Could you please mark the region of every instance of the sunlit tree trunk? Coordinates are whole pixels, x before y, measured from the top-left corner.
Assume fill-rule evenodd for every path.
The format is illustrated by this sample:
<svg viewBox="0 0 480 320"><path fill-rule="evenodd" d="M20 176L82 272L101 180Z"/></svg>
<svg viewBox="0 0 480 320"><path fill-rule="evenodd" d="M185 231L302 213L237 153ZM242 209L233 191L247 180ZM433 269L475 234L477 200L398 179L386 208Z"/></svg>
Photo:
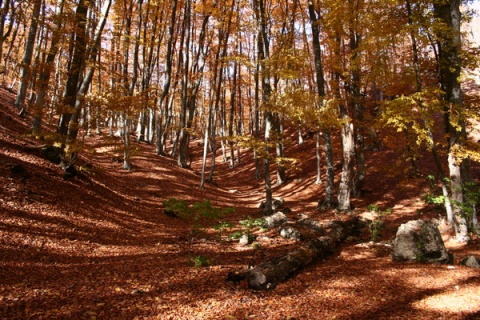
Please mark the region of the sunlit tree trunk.
<svg viewBox="0 0 480 320"><path fill-rule="evenodd" d="M178 165L182 167L187 167L191 165L186 162L189 160L189 146L191 135L190 130L193 124L193 120L196 108L198 92L203 79L203 72L205 64L205 59L208 49L208 44L205 43L208 23L210 16L210 12L204 12L203 19L198 37L195 50L192 50L193 59L191 59L189 50L191 45L191 38L194 31L192 28L191 17L192 10L190 0L187 0L187 5L185 9L185 22L186 34L185 43L184 70L182 86L182 100L180 128L181 128L179 140L179 151L177 161ZM193 15L194 19L197 16Z"/></svg>
<svg viewBox="0 0 480 320"><path fill-rule="evenodd" d="M435 164L437 168L437 173L441 186L442 193L444 197L444 203L447 215L447 219L449 224L453 226L454 218L446 181L446 176L442 166L439 154L438 155L437 145L432 132L427 122L427 119L424 119L425 129L429 138L429 144ZM420 70L419 51L418 53L417 40L415 34L412 29L410 36L412 47L413 61L413 65L415 73L415 77L416 87L417 92L421 92L423 90L423 86L421 78ZM408 23L411 27L413 25L413 21L412 17L413 15L410 0L406 0L406 6L408 18Z"/></svg>
<svg viewBox="0 0 480 320"><path fill-rule="evenodd" d="M233 139L234 133L234 127L235 107L236 103L237 85L238 62L234 62L234 66L232 76L233 77L230 98L230 108L229 117L228 130L229 138L230 162L230 166L232 169L235 165L234 143Z"/></svg>
<svg viewBox="0 0 480 320"><path fill-rule="evenodd" d="M281 115L278 113L274 113L273 116L274 123L274 127L277 137L276 136L277 141L275 145L276 147L276 157L281 161L277 161L277 178L276 185L279 186L285 183L287 179L285 164L280 160L284 157L283 129L284 129Z"/></svg>
<svg viewBox="0 0 480 320"><path fill-rule="evenodd" d="M257 22L258 29L257 46L258 50L257 57L260 63L260 79L262 91L262 105L267 106L269 102L272 90L268 70L266 63L270 56L269 51L270 50L269 39L267 32L267 18L264 0L253 0L255 17ZM265 107L264 116L264 133L265 153L263 161L264 179L266 196L264 210L263 208L265 214L269 214L273 211L272 206L273 197L270 174L270 154L271 132L273 128L273 113Z"/></svg>
<svg viewBox="0 0 480 320"><path fill-rule="evenodd" d="M71 117L67 134L67 148L76 140L79 128L79 119L84 106L84 98L91 84L96 67L95 63L96 63L97 54L100 49L101 39L102 33L105 26L112 1L108 0L105 4L102 13L102 17L94 33L90 48L88 50L88 63L89 63L84 76L79 86L76 97L74 108L74 112Z"/></svg>
<svg viewBox="0 0 480 320"><path fill-rule="evenodd" d="M17 41L17 38L18 32L20 28L20 20L12 20L13 32L11 35L10 44L4 58L4 63L3 61L4 66L2 74L3 78L3 80L7 79L11 72L10 69L15 69L13 61L11 61L11 58L14 47L14 45ZM3 47L2 50L3 52Z"/></svg>
<svg viewBox="0 0 480 320"><path fill-rule="evenodd" d="M167 97L171 86L172 72L174 57L175 28L178 0L173 0L171 3L171 13L168 27L167 42L167 50L165 58L165 69L164 80L161 93L158 99L158 107L159 109L156 124L156 153L159 155L165 153L165 139L169 123L168 119L169 117L169 105ZM162 118L162 114L165 120L163 124Z"/></svg>
<svg viewBox="0 0 480 320"><path fill-rule="evenodd" d="M20 84L16 98L15 105L22 115L25 111L25 99L28 87L30 82L31 70L30 70L35 43L38 25L38 21L40 14L42 0L35 0L33 4L32 17L28 34L27 40L25 46L24 53L21 66L20 77L21 79Z"/></svg>
<svg viewBox="0 0 480 320"><path fill-rule="evenodd" d="M0 0L0 62L3 56L3 45L6 39L10 36L12 29L15 24L16 17L15 16L15 6L13 6L14 2L10 0ZM8 18L8 27L5 31L5 24L7 21Z"/></svg>
<svg viewBox="0 0 480 320"><path fill-rule="evenodd" d="M63 106L65 109L60 118L58 132L62 137L63 143L65 146L65 140L67 136L69 124L72 116L75 112L74 106L76 101L77 93L77 87L85 64L86 52L86 26L88 9L90 2L87 0L80 0L77 7L75 15L75 22L77 27L73 32L74 39L73 48L73 52L67 78L63 100ZM73 160L69 158L73 150L65 149L65 154L64 161L66 166L70 165Z"/></svg>
<svg viewBox="0 0 480 320"><path fill-rule="evenodd" d="M356 120L360 122L363 115L363 110L360 99L360 76L358 51L360 37L355 30L354 25L354 17L350 22L350 39L349 43L350 49L350 63L351 75L348 93L349 97L346 103L339 101L339 111L342 124L341 130L342 146L342 169L338 193L338 209L342 211L347 211L351 209L350 199L352 192L361 186L363 179L362 175L357 175L357 179L355 179L356 185L353 185L353 175L355 151L355 146L357 143L357 149L360 154L357 153L357 171L364 167L363 150L363 133L357 130L354 142L354 130L349 111L349 104L352 108L356 116ZM337 40L337 48L336 52L340 54L340 44ZM339 81L339 76L336 80Z"/></svg>
<svg viewBox="0 0 480 320"><path fill-rule="evenodd" d="M218 39L219 47L215 56L214 71L213 91L212 102L214 106L212 118L211 145L212 150L210 171L207 180L210 184L213 180L213 176L215 171L217 146L216 147L217 123L217 118L220 112L220 107L222 96L222 86L223 86L225 66L223 62L228 53L228 43L231 31L232 17L231 11L227 11L223 16L228 18L227 22L220 25L227 27L218 29Z"/></svg>
<svg viewBox="0 0 480 320"><path fill-rule="evenodd" d="M461 69L461 23L460 0L450 0L448 1L437 1L434 5L434 11L435 15L447 28L440 28L439 33L439 62L440 80L442 88L445 93L445 104L446 124L448 139L448 163L450 183L451 183L450 190L453 208L454 222L455 231L457 240L461 242L468 242L470 239L468 232L468 224L463 207L466 203L467 199L464 193L464 183L469 181L470 177L470 170L469 159L462 156L461 151L466 140L465 113L463 109L462 93L459 80Z"/></svg>
<svg viewBox="0 0 480 320"><path fill-rule="evenodd" d="M49 50L44 64L40 71L38 81L37 97L33 109L32 134L37 135L41 132L44 110L44 106L45 102L51 75L53 70L53 64L57 55L59 42L61 35L62 17L64 4L64 0L59 0L54 17L54 21L56 22L54 30L52 30L52 37Z"/></svg>
<svg viewBox="0 0 480 320"><path fill-rule="evenodd" d="M313 2L309 0L308 7L310 20L312 31L312 39L315 63L315 68L317 91L320 101L325 100L325 84L323 68L322 57L320 42L320 30L319 21ZM334 174L333 153L333 149L331 139L331 133L327 130L323 130L323 136L326 159L326 163L327 167L326 172L326 177L325 198L323 202L319 201L319 204L324 208L329 208L333 206L334 184ZM320 160L319 143L317 143L317 150L316 154L317 158L317 182L321 181L320 164L321 164Z"/></svg>

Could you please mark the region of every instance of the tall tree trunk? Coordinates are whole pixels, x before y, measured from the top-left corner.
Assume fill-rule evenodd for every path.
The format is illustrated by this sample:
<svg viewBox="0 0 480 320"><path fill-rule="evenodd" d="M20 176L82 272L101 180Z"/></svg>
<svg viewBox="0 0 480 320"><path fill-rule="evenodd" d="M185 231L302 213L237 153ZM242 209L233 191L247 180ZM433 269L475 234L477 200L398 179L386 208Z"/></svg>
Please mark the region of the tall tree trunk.
<svg viewBox="0 0 480 320"><path fill-rule="evenodd" d="M363 177L359 178L359 174L355 180L357 185L353 186L353 175L355 151L355 144L360 154L357 153L357 171L364 167L363 152L363 134L357 130L354 139L354 127L350 117L349 108L349 104L355 112L357 122L363 115L363 108L360 102L360 74L358 57L357 53L360 37L354 29L354 18L350 22L350 39L349 43L350 49L350 60L351 78L348 91L349 98L346 103L339 102L339 111L342 122L341 132L342 144L342 170L338 193L338 209L342 211L347 211L351 209L350 198L353 190L360 190ZM340 53L340 43L337 42L336 52ZM340 80L337 73L337 81Z"/></svg>
<svg viewBox="0 0 480 320"><path fill-rule="evenodd" d="M320 41L320 31L319 20L316 13L313 1L308 1L308 7L311 27L312 29L312 39L315 63L315 73L316 77L317 91L320 101L325 100L325 84ZM327 166L326 175L326 180L325 197L324 202L318 201L322 208L329 208L333 206L334 182L334 175L333 152L331 141L331 133L324 129L323 135ZM320 169L320 152L316 151L317 159L317 182L321 176Z"/></svg>
<svg viewBox="0 0 480 320"><path fill-rule="evenodd" d="M348 111L345 105L340 101L340 116L342 120L341 134L342 146L342 169L337 199L338 201L338 210L343 211L347 211L351 209L350 197L352 190L352 181L354 153L354 146L353 125L350 121Z"/></svg>
<svg viewBox="0 0 480 320"><path fill-rule="evenodd" d="M164 137L168 129L167 125L163 126L161 116L164 115L166 125L167 123L169 104L166 98L169 93L171 84L173 60L174 60L173 47L175 39L175 26L178 0L173 0L171 3L171 11L170 22L168 27L167 44L167 49L165 65L165 72L164 76L165 78L160 96L158 102L159 111L156 123L156 151L157 155L164 154L165 150Z"/></svg>
<svg viewBox="0 0 480 320"><path fill-rule="evenodd" d="M82 71L85 64L86 52L86 26L88 9L90 2L87 0L79 0L75 16L75 20L77 28L73 31L74 42L73 45L73 53L64 92L63 103L65 110L61 115L58 129L58 133L62 136L62 142L64 146L70 120L75 112L74 108L77 96L77 88ZM64 161L67 166L74 160L69 158L72 150L64 149L65 155Z"/></svg>
<svg viewBox="0 0 480 320"><path fill-rule="evenodd" d="M445 96L446 108L445 106L446 124L449 150L448 153L448 164L450 181L451 183L450 190L453 208L455 233L457 240L461 242L468 242L470 239L468 232L468 224L463 207L467 200L464 193L464 183L470 179L470 170L469 159L461 156L460 153L466 140L465 115L463 108L462 94L459 80L461 69L461 59L460 55L461 47L461 23L460 0L451 0L447 1L439 1L434 4L434 11L435 15L448 29L440 28L439 35L439 64L440 80Z"/></svg>
<svg viewBox="0 0 480 320"><path fill-rule="evenodd" d="M198 40L197 50L191 62L190 55L188 51L191 43L191 18L190 16L192 11L190 0L187 0L187 5L185 9L186 14L185 19L186 32L185 49L184 71L182 87L182 110L180 128L181 128L179 140L179 150L177 162L179 166L184 167L190 166L186 161L191 160L189 156L190 130L192 127L197 101L197 94L203 79L203 72L205 64L205 57L207 54L208 46L205 42L208 23L210 16L209 12L205 14L202 23ZM192 75L194 79L190 79Z"/></svg>
<svg viewBox="0 0 480 320"><path fill-rule="evenodd" d="M254 10L259 30L258 31L257 43L258 49L258 59L260 63L260 69L262 92L262 103L264 106L268 105L272 91L268 69L266 63L270 56L269 51L269 40L267 32L267 18L265 8L264 0L254 0ZM266 197L265 201L264 212L267 215L272 213L273 195L270 176L270 147L271 133L273 126L273 112L267 109L264 112L264 130L265 153L263 161L264 177Z"/></svg>
<svg viewBox="0 0 480 320"><path fill-rule="evenodd" d="M427 122L427 119L424 119L425 131L426 129L428 137L430 147L434 160L435 164L437 168L437 175L441 184L441 188L444 199L444 203L447 215L447 219L450 225L454 226L454 219L452 207L449 196L448 191L446 180L446 176L441 163L436 144L433 134ZM421 92L423 88L420 72L419 52L417 46L417 40L413 30L410 32L411 44L412 42L413 64L415 73L416 87L417 92ZM406 0L406 6L408 18L408 24L413 26L413 21L412 17L413 15L411 7L410 0Z"/></svg>
<svg viewBox="0 0 480 320"><path fill-rule="evenodd" d="M24 53L21 66L20 77L21 77L20 86L14 103L20 114L23 114L25 111L25 99L28 86L30 82L31 70L30 71L36 37L41 6L42 0L35 0L33 6L32 17L28 34L27 40L25 46Z"/></svg>
<svg viewBox="0 0 480 320"><path fill-rule="evenodd" d="M277 137L276 145L276 154L277 160L280 159L280 161L277 161L277 178L276 185L279 186L285 183L287 179L285 163L281 160L284 156L283 130L282 116L278 113L274 113L274 126Z"/></svg>
<svg viewBox="0 0 480 320"><path fill-rule="evenodd" d="M317 172L315 184L320 185L322 184L321 171L321 148L320 144L321 140L320 132L318 130L315 134L315 148L316 164Z"/></svg>
<svg viewBox="0 0 480 320"><path fill-rule="evenodd" d="M64 0L59 0L56 7L55 20L56 22L54 30L52 32L52 37L49 50L43 66L39 74L37 96L33 110L32 134L37 135L41 132L44 110L44 106L49 84L54 62L58 52L58 44L61 36L62 16L63 14Z"/></svg>
<svg viewBox="0 0 480 320"><path fill-rule="evenodd" d="M352 14L349 23L350 74L350 81L348 91L351 108L354 116L354 128L352 128L354 136L354 150L351 151L352 156L355 157L355 164L356 170L353 174L353 164L348 169L355 178L349 191L355 196L359 196L363 187L365 176L365 158L364 151L365 147L364 120L364 108L363 101L360 89L361 83L361 64L359 51L362 38L357 29L359 22L359 9L360 1L350 0L348 6ZM351 146L345 145L344 147L348 150ZM346 152L351 152L347 150Z"/></svg>
<svg viewBox="0 0 480 320"><path fill-rule="evenodd" d="M229 138L228 143L229 141L230 157L230 168L234 168L235 164L234 143L233 139L234 133L234 125L235 109L237 89L237 80L238 64L235 60L234 64L232 85L230 97L230 108L229 117L228 130Z"/></svg>
<svg viewBox="0 0 480 320"><path fill-rule="evenodd" d="M95 69L95 65L98 51L99 51L101 42L101 37L108 15L112 1L108 0L104 5L102 12L102 18L96 29L92 40L92 44L88 51L88 60L89 64L86 73L81 82L76 95L74 108L74 112L71 117L67 134L67 148L75 142L78 133L79 125L79 120L84 104L84 97L88 90L92 81Z"/></svg>
<svg viewBox="0 0 480 320"><path fill-rule="evenodd" d="M1 0L0 3L0 62L3 55L3 45L6 39L10 36L12 29L15 24L15 8L13 5L12 7L13 1L7 0ZM5 23L8 19L9 24L7 29L5 32Z"/></svg>
<svg viewBox="0 0 480 320"><path fill-rule="evenodd" d="M207 180L210 184L212 182L216 164L216 156L217 148L216 144L217 116L219 113L219 106L221 101L225 65L224 67L223 61L228 53L228 41L230 36L232 20L232 16L231 12L229 14L225 13L224 16L227 16L228 20L225 28L221 28L218 33L218 43L221 44L216 53L214 67L214 77L212 97L210 104L214 104L212 117L211 138L211 166L209 175ZM226 24L223 22L222 26Z"/></svg>
<svg viewBox="0 0 480 320"><path fill-rule="evenodd" d="M325 152L326 156L325 155L326 163L326 175L325 198L322 204L319 202L321 208L325 209L334 207L334 200L333 202L334 194L334 175L333 148L331 134L329 131L324 131L323 134Z"/></svg>

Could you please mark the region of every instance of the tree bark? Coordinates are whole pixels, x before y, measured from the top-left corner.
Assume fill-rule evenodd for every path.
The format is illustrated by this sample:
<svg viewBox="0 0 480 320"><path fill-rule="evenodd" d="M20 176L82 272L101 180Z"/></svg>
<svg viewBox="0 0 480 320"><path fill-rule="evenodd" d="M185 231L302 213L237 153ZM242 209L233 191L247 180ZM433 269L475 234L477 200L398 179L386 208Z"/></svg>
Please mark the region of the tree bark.
<svg viewBox="0 0 480 320"><path fill-rule="evenodd" d="M164 76L165 78L160 96L158 100L158 107L159 109L156 126L156 151L157 155L163 154L165 150L164 135L168 129L169 122L168 120L168 114L169 104L166 98L169 92L171 84L173 62L174 58L173 49L175 38L175 25L178 0L173 0L171 3L171 10L170 23L168 27L167 45L167 49L165 65L165 72ZM165 119L165 127L162 122L161 117L163 112Z"/></svg>
<svg viewBox="0 0 480 320"><path fill-rule="evenodd" d="M308 6L310 22L312 30L312 39L315 64L315 70L317 89L317 93L320 100L325 100L325 82L322 59L322 55L320 43L320 32L319 19L317 15L313 1L309 1ZM323 208L329 208L333 206L334 184L334 175L333 152L331 141L331 135L328 130L324 130L323 135L326 160L327 165L326 176L326 180L325 197L323 201L319 201L320 206ZM316 153L317 159L317 182L321 182L320 163L320 153L317 145Z"/></svg>
<svg viewBox="0 0 480 320"><path fill-rule="evenodd" d="M448 138L448 163L450 182L451 183L450 190L453 208L454 222L455 231L457 240L461 242L468 242L470 239L468 232L468 224L463 207L467 201L464 192L464 183L470 179L470 168L469 159L461 156L460 153L466 139L465 114L463 108L462 93L459 80L461 69L461 59L460 55L461 47L461 23L460 0L450 0L448 1L440 1L434 4L434 10L435 16L449 29L440 28L439 35L439 65L440 81L445 94L444 99L446 103L445 109L446 127Z"/></svg>
<svg viewBox="0 0 480 320"><path fill-rule="evenodd" d="M59 122L58 133L64 137L66 137L70 120L74 112L74 107L77 95L77 88L81 74L83 69L86 56L86 24L89 0L80 0L76 9L75 20L77 27L73 32L74 41L73 48L73 53L67 79L65 86L65 91L63 99L63 103L65 107L65 110L62 114Z"/></svg>
<svg viewBox="0 0 480 320"><path fill-rule="evenodd" d="M36 135L41 132L42 126L44 107L45 100L52 71L52 65L58 53L58 42L60 41L61 33L62 19L64 3L64 0L59 0L57 4L55 16L56 25L52 33L52 38L45 63L39 74L37 96L33 110L32 134Z"/></svg>
<svg viewBox="0 0 480 320"><path fill-rule="evenodd" d="M449 196L448 191L446 180L446 176L441 163L436 144L432 131L428 123L427 119L424 119L425 131L426 129L429 140L429 146L431 150L434 162L437 168L437 176L441 184L442 195L444 196L444 204L446 211L447 219L448 223L452 226L454 225L454 219L452 207ZM415 74L416 86L417 92L421 92L423 90L423 86L421 78L420 70L419 51L418 53L417 40L413 28L410 33L410 37L412 45L413 63ZM408 18L408 23L410 26L413 25L413 15L410 0L406 0L406 6Z"/></svg>
<svg viewBox="0 0 480 320"><path fill-rule="evenodd" d="M267 32L267 16L266 16L264 0L254 0L254 11L258 26L258 35L257 39L258 57L260 68L259 68L262 92L262 105L267 106L269 102L272 90L269 75L268 68L265 60L269 59L269 40ZM271 133L273 126L273 113L267 107L264 113L264 132L265 154L263 160L264 177L266 198L265 200L264 213L267 215L273 212L272 204L273 200L273 196L270 175L270 145Z"/></svg>
<svg viewBox="0 0 480 320"><path fill-rule="evenodd" d="M41 6L42 0L35 0L32 13L32 18L30 26L21 66L21 76L20 86L14 103L20 114L23 114L25 110L24 104L27 90L30 81L31 69L30 71L36 37Z"/></svg>
<svg viewBox="0 0 480 320"><path fill-rule="evenodd" d="M279 284L298 272L301 269L319 260L327 257L336 251L339 244L358 228L358 217L353 217L346 221L332 221L324 227L331 230L324 236L319 236L309 240L297 248L287 253L264 262L247 271L229 274L227 280L239 281L245 279L251 289L260 290L273 289Z"/></svg>

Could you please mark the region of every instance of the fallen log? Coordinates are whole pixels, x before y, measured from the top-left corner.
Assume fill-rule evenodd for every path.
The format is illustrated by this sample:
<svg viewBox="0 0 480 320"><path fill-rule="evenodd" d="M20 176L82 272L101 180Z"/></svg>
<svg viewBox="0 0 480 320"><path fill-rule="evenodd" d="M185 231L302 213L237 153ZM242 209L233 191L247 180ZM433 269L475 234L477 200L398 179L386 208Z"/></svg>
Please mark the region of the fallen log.
<svg viewBox="0 0 480 320"><path fill-rule="evenodd" d="M325 236L321 236L308 240L299 247L283 255L264 262L248 270L235 273L230 273L227 277L227 281L232 281L237 282L242 280L246 280L250 288L262 290L269 289L273 289L280 283L284 281L296 273L302 268L320 259L325 258L336 251L337 246L358 228L358 217L353 217L346 221L333 221L324 226L329 231Z"/></svg>

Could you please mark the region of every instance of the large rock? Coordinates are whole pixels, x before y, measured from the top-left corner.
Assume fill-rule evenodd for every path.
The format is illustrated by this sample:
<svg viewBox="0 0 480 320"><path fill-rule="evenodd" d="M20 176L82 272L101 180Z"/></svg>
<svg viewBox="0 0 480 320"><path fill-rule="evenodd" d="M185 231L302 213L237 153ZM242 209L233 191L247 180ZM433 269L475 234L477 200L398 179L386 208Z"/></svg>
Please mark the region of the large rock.
<svg viewBox="0 0 480 320"><path fill-rule="evenodd" d="M445 247L440 233L437 227L432 221L424 220L414 220L401 225L397 232L393 247L392 258L397 261L404 261L408 260L413 261L424 262L449 263L449 255Z"/></svg>
<svg viewBox="0 0 480 320"><path fill-rule="evenodd" d="M296 229L290 226L284 226L282 227L281 227L279 232L281 237L288 239L291 239L299 241L301 240L301 233Z"/></svg>
<svg viewBox="0 0 480 320"><path fill-rule="evenodd" d="M286 223L288 220L287 216L283 213L282 212L278 212L266 217L265 218L265 227L268 228L275 228L280 226Z"/></svg>
<svg viewBox="0 0 480 320"><path fill-rule="evenodd" d="M480 258L479 258L472 255L464 258L460 261L460 264L463 265L473 268L480 268Z"/></svg>
<svg viewBox="0 0 480 320"><path fill-rule="evenodd" d="M285 200L282 198L278 197L272 199L272 209L274 212L278 212L281 211L285 213L289 213L291 209L285 208ZM262 201L259 206L260 209L265 209L265 205L266 201ZM289 212L284 212L287 211Z"/></svg>

